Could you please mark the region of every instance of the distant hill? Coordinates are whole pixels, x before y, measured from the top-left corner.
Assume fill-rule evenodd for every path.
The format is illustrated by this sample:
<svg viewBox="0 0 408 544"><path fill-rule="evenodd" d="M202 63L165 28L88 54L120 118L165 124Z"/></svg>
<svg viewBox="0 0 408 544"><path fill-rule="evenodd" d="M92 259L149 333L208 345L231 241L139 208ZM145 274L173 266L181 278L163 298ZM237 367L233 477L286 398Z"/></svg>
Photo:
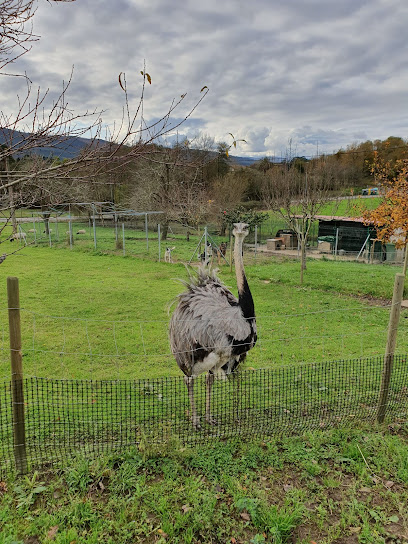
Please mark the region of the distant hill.
<svg viewBox="0 0 408 544"><path fill-rule="evenodd" d="M13 158L21 158L28 154L33 154L48 158L53 157L63 159L71 159L77 157L81 151L91 143L91 140L86 138L72 136L65 138L61 138L60 142L56 142L52 147L38 147L34 148L28 152L16 153ZM17 131L12 131L4 128L0 130L0 145L9 145L11 134L13 139L13 144L18 144L24 140L28 135L28 133ZM104 142L102 139L100 142Z"/></svg>
<svg viewBox="0 0 408 544"><path fill-rule="evenodd" d="M241 166L250 166L252 165L259 160L258 158L246 157L244 157L230 156L231 160Z"/></svg>
<svg viewBox="0 0 408 544"><path fill-rule="evenodd" d="M77 157L82 150L90 144L90 139L72 136L61 140L60 142L51 147L40 147L32 149L29 153L16 154L14 158L20 158L27 154L33 154L48 158L53 157L63 159L71 159ZM232 162L241 166L249 166L255 163L259 158L230 156ZM9 141L11 131L8 129L0 129L0 145L7 145ZM13 141L17 143L21 142L27 135L27 133L17 131L13 131ZM104 143L104 139L99 141Z"/></svg>

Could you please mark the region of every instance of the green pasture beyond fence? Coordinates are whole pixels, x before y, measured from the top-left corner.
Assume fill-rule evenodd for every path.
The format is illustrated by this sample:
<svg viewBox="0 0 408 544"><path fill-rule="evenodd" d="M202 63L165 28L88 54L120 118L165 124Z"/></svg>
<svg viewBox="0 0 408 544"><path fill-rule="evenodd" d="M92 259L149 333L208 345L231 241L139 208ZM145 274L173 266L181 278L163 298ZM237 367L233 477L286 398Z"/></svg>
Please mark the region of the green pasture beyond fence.
<svg viewBox="0 0 408 544"><path fill-rule="evenodd" d="M91 458L103 453L120 452L137 445L142 441L163 442L175 439L179 443L190 445L238 436L263 438L346 424L355 421L375 421L378 412L384 357L374 357L299 365L263 370L247 370L214 383L212 401L212 412L218 424L209 426L203 419L200 431L193 428L189 416L189 400L183 377L133 381L129 380L66 380L31 377L26 379L0 382L0 473L31 470L45 465L62 464L75 455L81 454ZM406 420L408 416L408 356L394 355L384 421ZM195 385L195 395L198 412L203 415L205 408L205 378L198 378Z"/></svg>
<svg viewBox="0 0 408 544"><path fill-rule="evenodd" d="M65 461L72 455L85 454L90 457L105 451L122 451L143 441L162 442L174 439L184 444L196 444L212 439L239 436L276 436L355 421L407 419L408 413L408 356L395 354L396 338L405 276L396 274L385 356L287 366L267 369L242 371L214 384L211 411L218 425L207 425L204 421L201 430L194 430L190 418L190 404L183 377L133 380L82 380L23 377L23 366L18 279L11 276L7 280L11 371L11 379L0 381L0 473L14 470L23 473L33 468ZM195 398L199 413L203 414L206 401L205 378L195 380Z"/></svg>

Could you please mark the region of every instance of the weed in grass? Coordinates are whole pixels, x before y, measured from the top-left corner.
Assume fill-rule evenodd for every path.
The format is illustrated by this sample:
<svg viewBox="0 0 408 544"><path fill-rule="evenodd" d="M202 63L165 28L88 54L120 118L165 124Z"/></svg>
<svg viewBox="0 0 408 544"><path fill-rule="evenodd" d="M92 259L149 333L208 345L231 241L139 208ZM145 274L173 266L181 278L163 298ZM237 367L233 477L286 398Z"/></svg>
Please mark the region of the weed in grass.
<svg viewBox="0 0 408 544"><path fill-rule="evenodd" d="M46 488L45 482L37 481L39 475L37 471L35 471L32 476L24 476L23 481L19 484L15 484L13 489L16 496L18 509L27 509L34 504L39 495L48 489Z"/></svg>
<svg viewBox="0 0 408 544"><path fill-rule="evenodd" d="M296 504L286 504L282 509L274 505L270 506L265 505L260 500L244 497L235 502L235 507L244 519L250 520L257 529L268 534L272 537L274 543L281 544L288 542L293 530L298 524L302 518L303 510L302 505Z"/></svg>
<svg viewBox="0 0 408 544"><path fill-rule="evenodd" d="M144 493L144 487L146 484L146 474L140 474L140 469L143 465L143 461L141 458L137 459L129 460L124 462L118 467L110 481L110 488L113 493L122 494L132 494L133 497L142 497Z"/></svg>
<svg viewBox="0 0 408 544"><path fill-rule="evenodd" d="M322 480L324 486L328 488L334 489L339 488L341 484L339 480L330 475L326 476L328 477L323 477Z"/></svg>
<svg viewBox="0 0 408 544"><path fill-rule="evenodd" d="M68 487L71 491L75 491L83 493L87 492L88 489L93 480L90 469L91 463L89 459L79 457L74 460L73 464L66 468L64 472L65 474L65 480Z"/></svg>
<svg viewBox="0 0 408 544"><path fill-rule="evenodd" d="M262 534L257 534L250 540L250 544L265 544L266 541L264 535Z"/></svg>

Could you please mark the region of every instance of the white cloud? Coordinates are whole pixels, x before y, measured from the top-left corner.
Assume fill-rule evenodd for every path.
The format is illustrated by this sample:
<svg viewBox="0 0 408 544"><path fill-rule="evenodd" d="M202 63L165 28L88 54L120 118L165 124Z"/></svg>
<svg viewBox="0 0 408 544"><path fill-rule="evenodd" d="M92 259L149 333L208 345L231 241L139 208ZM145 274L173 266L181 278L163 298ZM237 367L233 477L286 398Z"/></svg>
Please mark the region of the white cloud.
<svg viewBox="0 0 408 544"><path fill-rule="evenodd" d="M27 71L35 84L56 94L75 64L74 77L69 94L69 102L75 110L103 108L106 122L120 119L123 105L123 93L118 84L118 74L124 71L136 104L142 82L140 73L145 58L153 82L146 91L145 114L150 119L158 118L166 112L173 98L187 91L190 106L199 96L202 85L208 85L210 92L182 131L189 135L200 130L219 141L228 139L228 132L247 140L247 145L239 144L237 153L244 155L277 155L286 149L290 138L299 155L314 155L318 146L320 152L331 152L358 139L385 138L390 135L408 137L405 117L408 68L405 51L408 6L400 0L346 0L334 3L326 0L287 0L283 3L276 0L242 0L169 2L165 0L79 0L72 3L51 5L43 0L35 17L35 29L42 37L16 67ZM5 108L12 107L19 82L3 82L2 99ZM177 114L180 118L188 109L182 109Z"/></svg>

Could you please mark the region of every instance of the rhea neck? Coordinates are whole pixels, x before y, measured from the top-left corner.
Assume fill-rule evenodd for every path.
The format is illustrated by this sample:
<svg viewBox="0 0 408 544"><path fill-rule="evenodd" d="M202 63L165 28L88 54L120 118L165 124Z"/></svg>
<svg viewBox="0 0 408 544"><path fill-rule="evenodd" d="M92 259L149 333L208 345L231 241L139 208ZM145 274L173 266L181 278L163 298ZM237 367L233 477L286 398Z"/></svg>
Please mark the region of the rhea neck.
<svg viewBox="0 0 408 544"><path fill-rule="evenodd" d="M254 305L252 296L246 277L244 267L242 251L244 235L236 235L235 239L234 250L235 269L239 299L239 304L243 312L245 318L253 318L255 315Z"/></svg>

